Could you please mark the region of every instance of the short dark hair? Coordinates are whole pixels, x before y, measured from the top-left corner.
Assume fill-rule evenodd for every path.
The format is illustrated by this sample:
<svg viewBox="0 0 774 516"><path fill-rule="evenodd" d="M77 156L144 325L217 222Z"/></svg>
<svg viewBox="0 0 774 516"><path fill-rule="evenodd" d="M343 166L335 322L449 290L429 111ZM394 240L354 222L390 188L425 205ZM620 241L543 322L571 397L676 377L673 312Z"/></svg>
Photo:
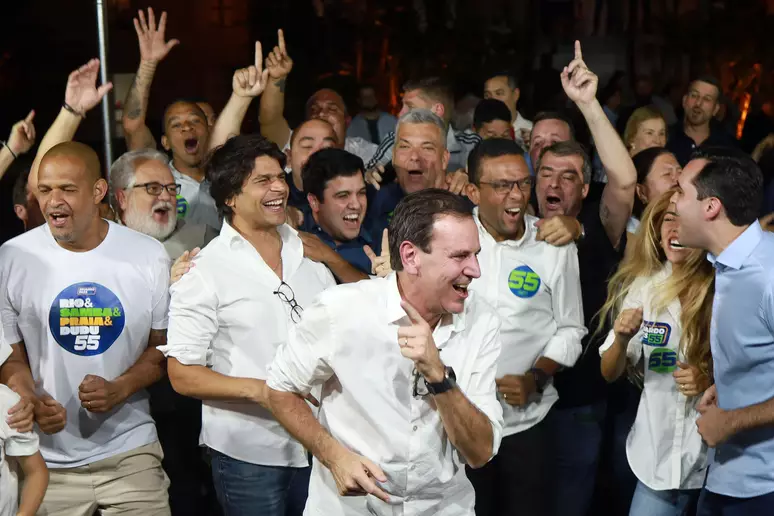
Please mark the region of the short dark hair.
<svg viewBox="0 0 774 516"><path fill-rule="evenodd" d="M497 77L506 77L508 84L511 89L515 89L519 87L518 79L515 74L509 71L503 71L502 70L491 73L485 77L484 82L485 83L490 80Z"/></svg>
<svg viewBox="0 0 774 516"><path fill-rule="evenodd" d="M416 80L409 80L403 86L403 92L407 92L417 90L421 90L423 95L435 101L443 104L447 113L451 114L454 107L454 99L453 90L448 81L440 77L427 77Z"/></svg>
<svg viewBox="0 0 774 516"><path fill-rule="evenodd" d="M439 216L448 215L459 218L472 217L472 210L469 204L460 196L445 190L430 188L406 195L399 203L396 208L388 229L388 238L390 254L390 265L394 271L404 270L400 254L400 246L405 241L409 241L426 253L430 253L430 246L432 241L434 224Z"/></svg>
<svg viewBox="0 0 774 516"><path fill-rule="evenodd" d="M701 148L694 153L691 159L703 159L709 161L697 175L693 181L697 191L697 198L701 200L711 197L718 198L722 205L730 222L736 226L743 226L751 224L757 219L763 200L763 177L760 169L753 159L739 150L726 147L710 146L705 148Z"/></svg>
<svg viewBox="0 0 774 516"><path fill-rule="evenodd" d="M480 128L482 124L491 122L495 120L501 120L510 123L512 122L512 117L509 108L502 101L491 98L482 100L477 104L474 111L473 124L476 129Z"/></svg>
<svg viewBox="0 0 774 516"><path fill-rule="evenodd" d="M196 104L200 101L193 101L181 98L179 98L168 104L165 109L163 113L162 122L162 134L166 134L166 125L168 113L170 109L174 106L178 104L187 104L194 107L197 112L203 119L206 123L207 119L205 112Z"/></svg>
<svg viewBox="0 0 774 516"><path fill-rule="evenodd" d="M226 206L226 202L241 193L243 185L253 171L256 158L263 156L269 157L277 161L281 169L285 169L286 157L276 144L260 135L251 134L232 137L214 151L208 161L206 169L206 176L210 183L210 193L215 201L219 214L229 221L233 213L232 207Z"/></svg>
<svg viewBox="0 0 774 516"><path fill-rule="evenodd" d="M723 92L720 82L716 77L709 75L703 75L695 77L689 84L689 89L696 82L703 82L711 85L715 87L717 91L717 97L716 101L720 102Z"/></svg>
<svg viewBox="0 0 774 516"><path fill-rule="evenodd" d="M341 177L350 177L364 174L364 164L361 158L342 149L334 148L324 148L312 154L302 169L302 181L305 193L314 195L322 204L324 196L324 191L329 181Z"/></svg>
<svg viewBox="0 0 774 516"><path fill-rule="evenodd" d="M589 156L581 144L573 140L557 142L543 149L542 148L535 171L537 175L539 173L544 156L549 153L559 157L578 156L582 157L582 172L584 184L589 184L591 181L592 170L591 163Z"/></svg>
<svg viewBox="0 0 774 516"><path fill-rule="evenodd" d="M12 194L12 201L14 205L21 205L27 207L28 193L27 187L30 170L30 168L21 169L13 185Z"/></svg>
<svg viewBox="0 0 774 516"><path fill-rule="evenodd" d="M571 138L574 140L576 136L574 124L569 116L561 112L557 111L542 111L535 116L533 120L533 128L540 122L546 120L558 120L563 122L568 125Z"/></svg>
<svg viewBox="0 0 774 516"><path fill-rule="evenodd" d="M508 155L523 156L524 152L521 146L512 140L499 138L481 140L468 155L468 172L471 182L478 185L481 177L480 171L482 160L489 158L495 158Z"/></svg>

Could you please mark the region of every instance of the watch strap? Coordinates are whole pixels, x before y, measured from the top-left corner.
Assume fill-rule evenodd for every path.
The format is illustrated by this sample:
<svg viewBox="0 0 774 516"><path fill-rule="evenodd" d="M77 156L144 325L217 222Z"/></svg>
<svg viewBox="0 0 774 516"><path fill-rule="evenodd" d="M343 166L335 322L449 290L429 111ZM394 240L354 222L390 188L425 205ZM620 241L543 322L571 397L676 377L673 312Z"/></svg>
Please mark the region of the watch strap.
<svg viewBox="0 0 774 516"><path fill-rule="evenodd" d="M431 383L425 380L425 384L430 394L434 395L441 394L450 390L456 386L456 376L453 369L447 366L445 369L445 374L444 378L441 382Z"/></svg>

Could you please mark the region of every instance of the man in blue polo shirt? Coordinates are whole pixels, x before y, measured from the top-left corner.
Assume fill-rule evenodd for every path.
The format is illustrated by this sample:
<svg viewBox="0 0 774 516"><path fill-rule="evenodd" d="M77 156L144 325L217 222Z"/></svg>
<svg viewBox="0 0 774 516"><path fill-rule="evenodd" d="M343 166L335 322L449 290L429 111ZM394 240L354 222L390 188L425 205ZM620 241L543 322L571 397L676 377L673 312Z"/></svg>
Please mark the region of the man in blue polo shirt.
<svg viewBox="0 0 774 516"><path fill-rule="evenodd" d="M710 340L714 364L715 385L706 392L698 407L702 415L697 422L700 435L716 451L699 504L698 516L733 516L774 514L774 363L774 266L774 234L763 231L756 219L762 202L762 176L757 164L739 151L708 147L702 149L685 167L679 179L679 191L674 195L680 222L679 239L682 246L706 249L716 269L716 276Z"/></svg>
<svg viewBox="0 0 774 516"><path fill-rule="evenodd" d="M342 284L366 278L371 269L371 262L363 248L369 246L379 252L378 242L373 241L370 234L362 227L368 205L363 170L363 161L358 157L342 149L324 148L311 155L303 168L302 180L310 208L306 215L299 234L304 242L305 252L311 259L325 264Z"/></svg>

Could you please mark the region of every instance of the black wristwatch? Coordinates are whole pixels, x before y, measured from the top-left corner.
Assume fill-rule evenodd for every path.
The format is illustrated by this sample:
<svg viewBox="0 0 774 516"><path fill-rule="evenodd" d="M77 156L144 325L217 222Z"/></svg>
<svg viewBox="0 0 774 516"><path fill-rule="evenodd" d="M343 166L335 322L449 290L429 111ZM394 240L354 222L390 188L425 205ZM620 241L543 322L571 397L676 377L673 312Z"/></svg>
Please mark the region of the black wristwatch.
<svg viewBox="0 0 774 516"><path fill-rule="evenodd" d="M443 393L453 389L456 385L456 376L452 367L446 366L444 378L441 382L431 383L425 379L425 384L430 394L435 395Z"/></svg>
<svg viewBox="0 0 774 516"><path fill-rule="evenodd" d="M529 370L533 376L535 383L536 387L536 391L538 394L542 394L547 384L550 379L550 377L546 372L539 368L533 368Z"/></svg>

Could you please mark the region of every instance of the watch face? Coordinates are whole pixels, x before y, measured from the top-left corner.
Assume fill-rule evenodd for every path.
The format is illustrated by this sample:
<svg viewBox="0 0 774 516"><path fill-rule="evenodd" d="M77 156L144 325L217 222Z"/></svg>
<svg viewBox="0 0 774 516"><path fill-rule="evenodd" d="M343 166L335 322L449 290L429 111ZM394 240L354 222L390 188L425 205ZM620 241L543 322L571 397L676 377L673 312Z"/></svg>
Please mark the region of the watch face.
<svg viewBox="0 0 774 516"><path fill-rule="evenodd" d="M452 367L447 367L447 369L448 377L456 381L456 375Z"/></svg>

